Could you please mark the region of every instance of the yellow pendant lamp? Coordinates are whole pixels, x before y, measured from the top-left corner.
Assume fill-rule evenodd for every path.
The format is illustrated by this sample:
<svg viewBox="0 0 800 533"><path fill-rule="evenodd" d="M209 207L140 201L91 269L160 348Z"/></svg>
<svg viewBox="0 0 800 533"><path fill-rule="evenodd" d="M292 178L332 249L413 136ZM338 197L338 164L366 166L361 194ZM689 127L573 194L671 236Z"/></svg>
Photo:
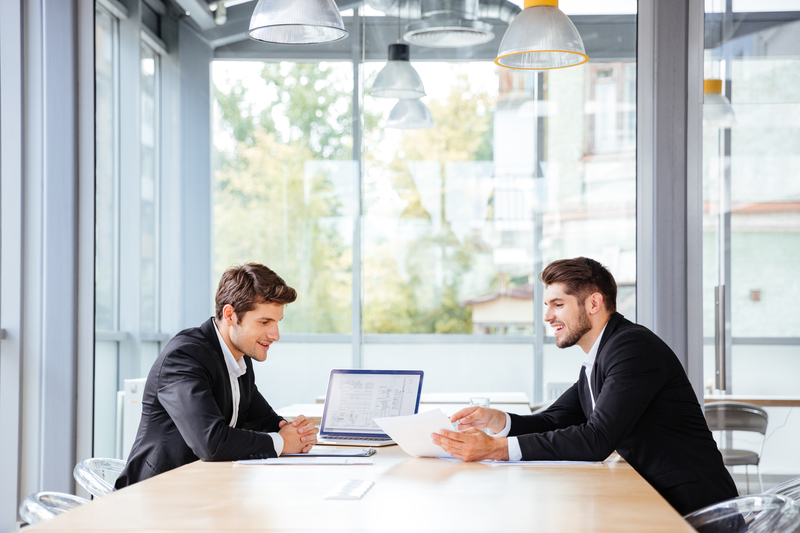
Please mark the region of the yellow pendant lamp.
<svg viewBox="0 0 800 533"><path fill-rule="evenodd" d="M541 70L563 68L580 65L589 60L579 33L573 23L558 7L558 0L525 0L524 9L510 24L502 40L495 63L501 67L526 70Z"/></svg>
<svg viewBox="0 0 800 533"><path fill-rule="evenodd" d="M704 79L704 86L703 122L705 126L720 128L730 128L736 124L736 118L731 103L722 93L722 79Z"/></svg>

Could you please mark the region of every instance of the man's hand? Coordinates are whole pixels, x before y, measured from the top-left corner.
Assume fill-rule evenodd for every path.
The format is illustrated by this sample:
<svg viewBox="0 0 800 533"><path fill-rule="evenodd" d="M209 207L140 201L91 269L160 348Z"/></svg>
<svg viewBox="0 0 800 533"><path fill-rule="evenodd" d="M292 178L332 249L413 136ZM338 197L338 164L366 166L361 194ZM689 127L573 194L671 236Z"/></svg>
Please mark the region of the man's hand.
<svg viewBox="0 0 800 533"><path fill-rule="evenodd" d="M279 423L280 428L279 433L284 441L284 447L282 453L308 453L313 445L318 441L316 435L319 430L315 426L312 419L299 415L290 424L285 421Z"/></svg>
<svg viewBox="0 0 800 533"><path fill-rule="evenodd" d="M499 433L505 428L506 422L506 417L504 412L493 409L473 406L462 409L449 418L451 422L460 422L457 427L458 431L470 428L475 428L480 429L487 428L495 433Z"/></svg>
<svg viewBox="0 0 800 533"><path fill-rule="evenodd" d="M442 429L437 433L432 434L432 441L454 457L464 461L497 460L509 460L507 438L493 437L489 436L479 429L471 428L464 431L455 432Z"/></svg>

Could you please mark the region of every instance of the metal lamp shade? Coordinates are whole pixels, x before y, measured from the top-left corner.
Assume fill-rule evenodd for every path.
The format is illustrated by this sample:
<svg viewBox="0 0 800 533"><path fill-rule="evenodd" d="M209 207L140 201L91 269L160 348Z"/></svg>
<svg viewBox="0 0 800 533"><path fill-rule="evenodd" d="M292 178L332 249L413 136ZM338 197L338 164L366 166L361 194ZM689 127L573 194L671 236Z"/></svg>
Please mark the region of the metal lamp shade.
<svg viewBox="0 0 800 533"><path fill-rule="evenodd" d="M348 33L345 29L341 15L334 0L259 0L252 15L247 35L254 40L279 44L314 44L337 41L347 37Z"/></svg>
<svg viewBox="0 0 800 533"><path fill-rule="evenodd" d="M409 46L404 44L394 44L389 46L389 59L386 65L378 74L373 84L370 92L371 96L379 98L418 99L426 95L423 83L418 73L409 62Z"/></svg>
<svg viewBox="0 0 800 533"><path fill-rule="evenodd" d="M589 60L579 33L573 23L557 6L557 0L526 0L524 9L510 24L502 40L495 63L503 67L526 70L539 70L563 68L580 65Z"/></svg>
<svg viewBox="0 0 800 533"><path fill-rule="evenodd" d="M423 129L433 127L435 123L429 110L425 104L418 99L408 100L399 100L390 113L387 125L388 128L405 129Z"/></svg>

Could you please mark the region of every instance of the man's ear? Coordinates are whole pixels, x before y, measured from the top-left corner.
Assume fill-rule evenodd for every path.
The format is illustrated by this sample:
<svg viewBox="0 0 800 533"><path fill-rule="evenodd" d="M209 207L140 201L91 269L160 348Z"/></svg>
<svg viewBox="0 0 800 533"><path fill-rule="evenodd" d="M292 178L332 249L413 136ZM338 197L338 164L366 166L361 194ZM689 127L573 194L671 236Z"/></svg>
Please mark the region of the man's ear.
<svg viewBox="0 0 800 533"><path fill-rule="evenodd" d="M592 315L599 313L603 309L604 303L604 299L602 294L598 292L593 292L588 299L589 305L588 313Z"/></svg>
<svg viewBox="0 0 800 533"><path fill-rule="evenodd" d="M222 317L225 322L229 325L236 323L235 312L233 306L227 303L223 308L222 313Z"/></svg>

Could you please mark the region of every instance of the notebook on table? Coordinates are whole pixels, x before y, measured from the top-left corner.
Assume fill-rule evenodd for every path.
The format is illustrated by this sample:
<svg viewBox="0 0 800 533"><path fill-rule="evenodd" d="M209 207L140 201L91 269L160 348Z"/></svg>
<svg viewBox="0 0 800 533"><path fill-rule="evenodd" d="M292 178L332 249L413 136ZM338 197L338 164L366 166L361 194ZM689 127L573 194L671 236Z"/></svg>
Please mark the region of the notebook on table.
<svg viewBox="0 0 800 533"><path fill-rule="evenodd" d="M374 422L373 418L411 415L417 413L422 389L423 371L393 370L357 370L335 369L331 371L318 438L318 444L365 446L384 446L396 443Z"/></svg>

